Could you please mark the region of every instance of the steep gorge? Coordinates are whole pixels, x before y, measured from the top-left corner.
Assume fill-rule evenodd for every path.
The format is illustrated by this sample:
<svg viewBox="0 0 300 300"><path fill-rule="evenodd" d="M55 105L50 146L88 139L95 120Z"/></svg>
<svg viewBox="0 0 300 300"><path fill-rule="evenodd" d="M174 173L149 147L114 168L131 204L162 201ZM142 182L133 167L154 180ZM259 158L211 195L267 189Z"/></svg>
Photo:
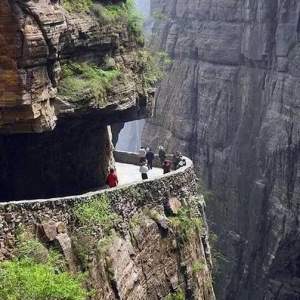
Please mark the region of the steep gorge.
<svg viewBox="0 0 300 300"><path fill-rule="evenodd" d="M170 300L174 299L215 300L211 272L211 257L203 197L196 194L197 182L192 162L187 158L187 165L177 171L148 180L109 189L102 188L109 167L113 162L112 131L118 131L124 122L151 116L154 94L148 60L149 56L132 6L132 1L4 0L0 2L0 247L0 299L41 299L150 300ZM136 155L131 153L119 153L119 161L132 162L137 163Z"/></svg>
<svg viewBox="0 0 300 300"><path fill-rule="evenodd" d="M142 143L156 147L161 144L170 152L178 149L193 158L198 173L215 193L215 199L208 204L209 217L213 228L219 237L219 247L227 259L217 276L216 287L217 299L239 300L248 299L266 299L291 300L300 298L299 233L299 196L300 192L299 171L299 137L300 121L299 106L300 102L299 27L300 2L292 0L267 0L244 1L185 0L163 1L152 0L152 12L156 19L152 43L157 50L168 52L174 62L167 69L167 76L158 87L156 105L153 118L147 122Z"/></svg>

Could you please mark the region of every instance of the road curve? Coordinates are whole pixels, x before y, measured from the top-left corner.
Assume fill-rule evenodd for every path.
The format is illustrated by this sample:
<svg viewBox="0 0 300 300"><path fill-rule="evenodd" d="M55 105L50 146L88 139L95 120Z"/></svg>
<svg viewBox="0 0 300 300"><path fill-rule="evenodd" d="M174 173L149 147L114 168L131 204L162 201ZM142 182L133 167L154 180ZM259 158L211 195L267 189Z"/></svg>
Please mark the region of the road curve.
<svg viewBox="0 0 300 300"><path fill-rule="evenodd" d="M115 163L116 171L119 181L119 186L120 186L134 182L140 181L142 180L140 171L139 170L140 167L136 165L121 163L117 162ZM163 169L161 168L152 168L154 169L148 171L148 177L149 179L153 179L162 175L163 173Z"/></svg>

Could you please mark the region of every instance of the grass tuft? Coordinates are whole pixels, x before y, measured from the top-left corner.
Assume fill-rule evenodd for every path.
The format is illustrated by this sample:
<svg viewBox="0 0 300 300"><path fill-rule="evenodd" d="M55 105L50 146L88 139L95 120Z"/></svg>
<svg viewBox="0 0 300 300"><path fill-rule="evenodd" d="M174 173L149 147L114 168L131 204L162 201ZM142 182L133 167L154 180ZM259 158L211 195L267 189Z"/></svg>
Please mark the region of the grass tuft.
<svg viewBox="0 0 300 300"><path fill-rule="evenodd" d="M107 95L107 93L110 89L112 87L113 81L119 74L120 76L120 71L116 70L108 70L106 71L98 68L96 65L87 63L80 63L72 62L74 63L69 63L62 66L62 78L59 87L59 95L66 100L70 102L88 102L93 101L100 104L105 104Z"/></svg>

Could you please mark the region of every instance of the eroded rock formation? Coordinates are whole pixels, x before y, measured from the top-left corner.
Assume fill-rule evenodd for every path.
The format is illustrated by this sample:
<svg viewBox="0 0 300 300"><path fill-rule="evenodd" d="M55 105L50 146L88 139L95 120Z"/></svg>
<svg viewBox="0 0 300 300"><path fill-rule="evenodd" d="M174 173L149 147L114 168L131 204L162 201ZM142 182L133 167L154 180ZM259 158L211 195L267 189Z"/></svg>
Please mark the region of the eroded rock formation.
<svg viewBox="0 0 300 300"><path fill-rule="evenodd" d="M3 0L0 4L0 181L0 199L13 200L17 199L47 197L77 193L101 185L106 175L107 168L111 159L111 152L106 125L143 118L151 115L153 90L146 78L147 66L143 50L143 38L132 26L125 17L109 20L105 13L106 1L97 1L93 12L84 10L67 12L62 1L50 0L29 1ZM126 10L124 2L116 1L120 9Z"/></svg>
<svg viewBox="0 0 300 300"><path fill-rule="evenodd" d="M190 0L162 1L152 0L152 10L157 20L153 42L158 50L167 51L174 60L157 92L157 102L153 119L148 122L143 140L144 145L164 145L168 151L179 149L193 158L198 172L215 192L215 200L208 204L211 222L219 237L220 248L228 261L219 272L216 286L218 299L300 299L299 238L299 137L300 122L299 107L299 59L300 5L299 1L279 0L232 1Z"/></svg>
<svg viewBox="0 0 300 300"><path fill-rule="evenodd" d="M46 256L44 248L59 250L66 260L69 271L87 273L87 287L94 290L92 299L97 300L138 299L143 300L180 299L215 300L210 271L211 266L210 253L205 242L208 234L201 198L195 196L197 186L195 173L189 160L188 165L178 171L152 181L145 181L121 188L93 192L83 195L45 201L20 201L16 203L0 203L0 261L17 256L20 239L20 233L28 231L44 245L43 250L30 248L30 257L40 264ZM182 296L175 298L176 293Z"/></svg>

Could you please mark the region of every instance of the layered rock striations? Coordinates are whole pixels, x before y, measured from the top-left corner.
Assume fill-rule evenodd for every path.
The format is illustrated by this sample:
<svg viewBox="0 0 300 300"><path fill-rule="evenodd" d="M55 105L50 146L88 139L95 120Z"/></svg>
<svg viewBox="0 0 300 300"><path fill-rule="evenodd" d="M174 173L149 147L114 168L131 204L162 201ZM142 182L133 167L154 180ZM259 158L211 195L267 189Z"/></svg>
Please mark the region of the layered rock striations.
<svg viewBox="0 0 300 300"><path fill-rule="evenodd" d="M300 3L296 1L232 1L228 0L218 1L201 0L195 1L160 1L152 0L152 11L157 19L153 43L157 49L167 51L174 60L168 71L168 75L157 89L157 100L154 116L147 124L142 143L155 147L161 144L169 151L178 149L193 157L198 172L215 192L215 200L208 204L211 222L219 237L220 248L227 260L218 275L216 286L218 299L300 299L299 240L299 134L300 125L299 104L299 61Z"/></svg>
<svg viewBox="0 0 300 300"><path fill-rule="evenodd" d="M0 167L0 199L7 200L58 196L77 193L101 185L105 178L108 166L111 160L111 147L106 125L143 118L151 115L153 90L147 78L147 61L142 37L132 16L123 2L91 1L90 7L80 6L80 10L72 1L41 0L33 1L3 0L0 4ZM108 10L111 6L121 16L117 17Z"/></svg>
<svg viewBox="0 0 300 300"><path fill-rule="evenodd" d="M196 177L191 161L187 159L187 166L153 181L148 180L125 187L93 192L77 196L46 200L22 201L0 204L0 266L5 268L1 261L13 258L22 260L18 253L22 236L26 237L24 248L29 250L28 257L34 260L37 264L42 262L46 255L41 249L55 250L62 254L69 272L86 274L84 286L91 292L90 299L109 300L121 299L162 300L181 299L214 300L215 296L212 288L211 265L209 246L207 242L208 233L201 197L196 196ZM62 267L62 262L56 261L59 266L55 271L59 273ZM38 239L43 247L34 247ZM29 236L35 237L35 242L30 241Z"/></svg>

